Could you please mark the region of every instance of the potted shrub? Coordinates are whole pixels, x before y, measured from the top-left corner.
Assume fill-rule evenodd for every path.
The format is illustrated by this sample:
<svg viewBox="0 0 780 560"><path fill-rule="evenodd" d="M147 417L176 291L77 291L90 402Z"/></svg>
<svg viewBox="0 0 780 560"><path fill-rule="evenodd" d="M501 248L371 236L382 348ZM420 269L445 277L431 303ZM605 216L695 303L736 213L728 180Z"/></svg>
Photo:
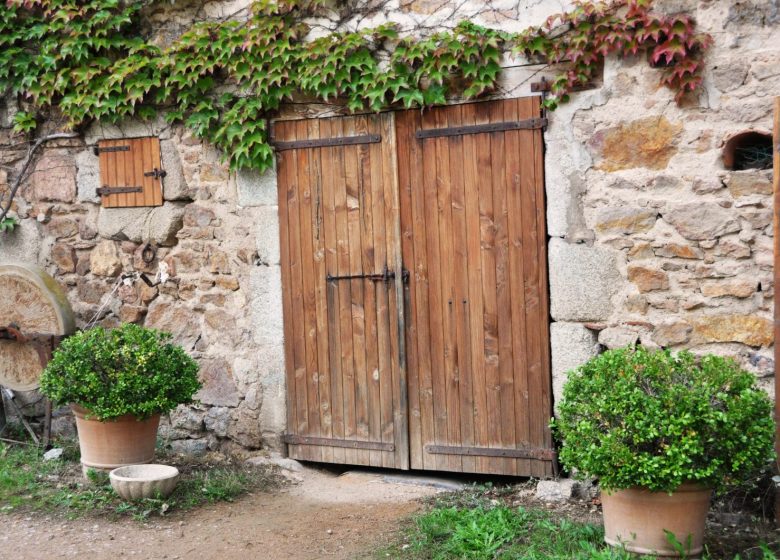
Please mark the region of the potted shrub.
<svg viewBox="0 0 780 560"><path fill-rule="evenodd" d="M200 387L197 363L180 347L171 343L170 334L132 324L125 324L113 330L98 327L77 333L65 339L58 347L41 377L41 391L55 402L71 405L76 419L83 468L108 470L125 465L147 463L153 461L160 414L171 410L180 404L192 402L193 396Z"/></svg>
<svg viewBox="0 0 780 560"><path fill-rule="evenodd" d="M598 478L601 487L606 542L612 545L623 545L631 552L676 556L680 554L695 555L701 552L704 526L712 491L739 482L772 459L774 429L770 399L755 383L753 375L740 369L733 360L713 355L698 357L688 352L650 351L638 346L605 352L569 374L554 427L563 441L559 457L564 466L580 475Z"/></svg>

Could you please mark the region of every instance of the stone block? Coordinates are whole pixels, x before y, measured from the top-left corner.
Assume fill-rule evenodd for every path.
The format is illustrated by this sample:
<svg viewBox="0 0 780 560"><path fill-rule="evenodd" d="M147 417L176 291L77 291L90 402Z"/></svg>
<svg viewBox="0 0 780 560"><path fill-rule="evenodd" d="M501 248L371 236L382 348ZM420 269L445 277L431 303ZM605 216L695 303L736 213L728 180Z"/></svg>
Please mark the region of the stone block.
<svg viewBox="0 0 780 560"><path fill-rule="evenodd" d="M200 317L191 310L180 303L157 297L150 305L145 322L146 326L172 333L176 342L182 345L187 349L191 348L201 332L200 327Z"/></svg>
<svg viewBox="0 0 780 560"><path fill-rule="evenodd" d="M656 326L652 335L652 341L664 348L686 343L690 339L690 335L692 328L687 322L681 321L666 323Z"/></svg>
<svg viewBox="0 0 780 560"><path fill-rule="evenodd" d="M64 243L55 243L51 251L51 260L57 267L59 273L71 273L76 271L76 254L74 249L71 245Z"/></svg>
<svg viewBox="0 0 780 560"><path fill-rule="evenodd" d="M580 324L574 323L557 322L550 325L550 337L552 364L552 381L555 404L559 403L562 397L564 384L567 378L567 373L583 364L598 354L599 347L596 335L593 331Z"/></svg>
<svg viewBox="0 0 780 560"><path fill-rule="evenodd" d="M756 170L745 170L743 171L733 171L727 178L725 182L728 189L732 196L736 198L752 195L770 195L773 193L772 176L772 171Z"/></svg>
<svg viewBox="0 0 780 560"><path fill-rule="evenodd" d="M273 343L283 339L282 295L281 286L281 277L280 266L257 266L252 268L250 275L251 290L250 295L250 304L252 311L253 334L256 343Z"/></svg>
<svg viewBox="0 0 780 560"><path fill-rule="evenodd" d="M98 276L115 277L121 272L122 266L115 243L109 240L104 240L97 244L90 254L90 269L92 273Z"/></svg>
<svg viewBox="0 0 780 560"><path fill-rule="evenodd" d="M231 407L235 407L239 405L240 396L234 380L233 381L232 369L228 363L222 359L206 359L201 362L200 378L204 386L198 392L196 396L202 403L215 406Z"/></svg>
<svg viewBox="0 0 780 560"><path fill-rule="evenodd" d="M139 243L150 241L163 246L170 246L175 244L176 234L181 228L183 223L184 205L180 203L167 203L162 206L151 208L101 208L98 216L97 225L99 235L104 238L123 241L127 240Z"/></svg>
<svg viewBox="0 0 780 560"><path fill-rule="evenodd" d="M85 202L100 203L100 198L96 193L96 189L100 187L99 157L94 154L92 150L84 150L76 155L75 160L77 171L76 179L77 189L77 197L80 202Z"/></svg>
<svg viewBox="0 0 780 560"><path fill-rule="evenodd" d="M14 231L0 234L0 262L7 261L17 261L38 264L41 250L41 239L39 235L38 225L35 219L22 220Z"/></svg>
<svg viewBox="0 0 780 560"><path fill-rule="evenodd" d="M275 166L262 174L253 170L241 170L237 172L236 179L236 183L238 198L238 205L243 207L258 206L272 206L277 204L277 179Z"/></svg>
<svg viewBox="0 0 780 560"><path fill-rule="evenodd" d="M579 482L573 479L566 478L555 480L540 480L537 485L535 493L536 499L548 502L565 502L579 497Z"/></svg>
<svg viewBox="0 0 780 560"><path fill-rule="evenodd" d="M561 239L553 238L549 245L549 269L551 312L553 319L557 321L599 321L608 319L613 310L612 299L622 282L617 267L616 255L613 251L595 246L591 247L582 244L576 245L570 244Z"/></svg>
<svg viewBox="0 0 780 560"><path fill-rule="evenodd" d="M755 315L727 314L719 315L703 316L692 320L693 327L692 340L696 343L729 342L738 342L754 347L767 346L773 343L773 320Z"/></svg>
<svg viewBox="0 0 780 560"><path fill-rule="evenodd" d="M64 202L69 203L74 201L76 197L76 166L73 158L69 155L45 153L38 161L31 179L34 200L43 201Z"/></svg>
<svg viewBox="0 0 780 560"><path fill-rule="evenodd" d="M58 239L75 236L79 231L79 224L76 220L66 217L55 217L50 220L44 227L46 234Z"/></svg>
<svg viewBox="0 0 780 560"><path fill-rule="evenodd" d="M206 438L199 438L197 439L184 439L174 440L170 442L172 452L183 455L200 456L206 454L209 449L209 440Z"/></svg>
<svg viewBox="0 0 780 560"><path fill-rule="evenodd" d="M112 124L104 122L96 122L87 128L84 134L84 140L87 145L96 144L99 140L108 139L123 139L128 138L151 137L157 136L161 139L170 139L170 126L162 115L160 115L152 121L145 121L130 119L125 119L116 124Z"/></svg>
<svg viewBox="0 0 780 560"><path fill-rule="evenodd" d="M279 242L280 238L279 225L278 207L274 206L266 206L258 209L255 221L255 237L257 257L260 262L271 265L278 265L280 262L280 249Z"/></svg>
<svg viewBox="0 0 780 560"><path fill-rule="evenodd" d="M667 243L654 249L655 256L670 258L695 259L702 259L704 255L703 251L699 248L677 243Z"/></svg>
<svg viewBox="0 0 780 560"><path fill-rule="evenodd" d="M216 406L209 409L204 419L205 427L210 432L219 437L226 437L231 421L231 409L226 407L218 407Z"/></svg>
<svg viewBox="0 0 780 560"><path fill-rule="evenodd" d="M603 345L609 349L620 348L636 344L639 338L639 333L635 330L622 327L609 327L599 332L598 339L599 343Z"/></svg>
<svg viewBox="0 0 780 560"><path fill-rule="evenodd" d="M657 218L657 212L639 208L635 208L628 206L614 206L600 209L597 214L595 227L596 231L602 234L629 234L649 231L653 226Z"/></svg>
<svg viewBox="0 0 780 560"><path fill-rule="evenodd" d="M597 168L609 172L642 167L656 170L665 169L671 159L677 152L677 139L684 126L680 123L671 123L663 116L650 116L633 121L623 123L615 127L598 131L589 142L591 147L600 157Z"/></svg>
<svg viewBox="0 0 780 560"><path fill-rule="evenodd" d="M163 179L163 200L178 201L194 200L197 189L190 188L185 176L180 156L175 144L169 140L163 140L160 144L162 165L162 169L166 171L166 175Z"/></svg>
<svg viewBox="0 0 780 560"><path fill-rule="evenodd" d="M700 201L698 202L676 205L667 210L662 211L663 219L674 227L683 237L693 240L709 240L729 233L738 232L741 228L738 220L734 217L732 212L713 202Z"/></svg>
<svg viewBox="0 0 780 560"><path fill-rule="evenodd" d="M751 296L756 292L758 285L758 280L742 279L704 281L701 286L701 292L704 296L711 297L722 297L727 296L739 298L746 298Z"/></svg>
<svg viewBox="0 0 780 560"><path fill-rule="evenodd" d="M669 288L669 279L666 272L649 267L632 264L628 268L628 280L636 285L640 292L644 293L659 290L664 290Z"/></svg>

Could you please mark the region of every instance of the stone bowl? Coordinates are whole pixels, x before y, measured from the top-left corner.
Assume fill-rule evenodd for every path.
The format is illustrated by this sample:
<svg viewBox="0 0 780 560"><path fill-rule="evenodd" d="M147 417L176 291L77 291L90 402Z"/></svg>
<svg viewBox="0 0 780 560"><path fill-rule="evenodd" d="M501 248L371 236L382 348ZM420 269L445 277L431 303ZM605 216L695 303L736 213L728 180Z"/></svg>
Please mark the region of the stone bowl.
<svg viewBox="0 0 780 560"><path fill-rule="evenodd" d="M120 467L112 470L109 474L111 485L118 495L127 500L135 500L159 496L166 497L172 493L177 484L180 474L176 467L159 464L140 464Z"/></svg>

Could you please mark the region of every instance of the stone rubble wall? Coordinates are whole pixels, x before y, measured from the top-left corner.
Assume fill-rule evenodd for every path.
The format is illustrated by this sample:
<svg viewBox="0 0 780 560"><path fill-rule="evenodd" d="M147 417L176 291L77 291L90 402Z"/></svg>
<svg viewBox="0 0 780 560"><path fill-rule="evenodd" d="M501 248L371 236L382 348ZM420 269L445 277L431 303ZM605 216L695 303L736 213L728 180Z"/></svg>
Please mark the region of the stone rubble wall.
<svg viewBox="0 0 780 560"><path fill-rule="evenodd" d="M774 373L772 316L773 284L771 172L767 171L726 171L721 160L722 145L729 136L747 129L771 131L773 96L780 95L780 1L658 0L659 11L687 10L716 41L708 56L704 92L678 108L671 92L658 85L659 73L640 59L607 59L602 87L572 95L572 102L551 113L546 140L546 190L553 382L557 397L567 372L603 349L634 343L734 356L771 388ZM50 144L15 204L22 227L0 239L0 258L33 261L45 267L66 289L81 328L103 307L98 323L109 326L128 321L170 331L200 363L204 385L199 404L177 409L163 427L175 450L196 453L232 446L278 449L285 426L284 370L276 181L274 173L229 173L217 152L180 127L159 122L90 127L83 139ZM463 18L513 31L542 23L547 16L567 7L567 2L533 0L451 1L443 0L392 0L367 4L375 10L314 24L313 35L326 29L376 25L390 19L417 34L448 27ZM158 135L165 169L163 207L103 210L94 192L99 185L98 159L91 151L97 139ZM146 14L160 44L169 43L195 19L241 17L248 0L202 2L179 0L159 3ZM17 175L25 151L9 128L15 106L7 99L0 107L0 192ZM500 96L525 95L539 68L508 61ZM111 294L121 273L135 271L154 276L164 261L172 278L154 289L137 280ZM341 105L294 104L284 110L283 118L343 113ZM159 246L154 262L145 263L140 252L149 240ZM54 421L62 432L70 427L63 412Z"/></svg>

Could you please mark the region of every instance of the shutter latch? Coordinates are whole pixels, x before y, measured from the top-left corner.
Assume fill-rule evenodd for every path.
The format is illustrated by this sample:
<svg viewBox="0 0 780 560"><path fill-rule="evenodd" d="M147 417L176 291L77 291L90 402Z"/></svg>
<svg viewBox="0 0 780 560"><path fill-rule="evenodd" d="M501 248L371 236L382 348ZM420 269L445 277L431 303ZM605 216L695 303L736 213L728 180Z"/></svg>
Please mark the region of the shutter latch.
<svg viewBox="0 0 780 560"><path fill-rule="evenodd" d="M152 177L159 180L167 175L166 171L156 168L155 168L151 171L145 172L144 175L146 177Z"/></svg>

